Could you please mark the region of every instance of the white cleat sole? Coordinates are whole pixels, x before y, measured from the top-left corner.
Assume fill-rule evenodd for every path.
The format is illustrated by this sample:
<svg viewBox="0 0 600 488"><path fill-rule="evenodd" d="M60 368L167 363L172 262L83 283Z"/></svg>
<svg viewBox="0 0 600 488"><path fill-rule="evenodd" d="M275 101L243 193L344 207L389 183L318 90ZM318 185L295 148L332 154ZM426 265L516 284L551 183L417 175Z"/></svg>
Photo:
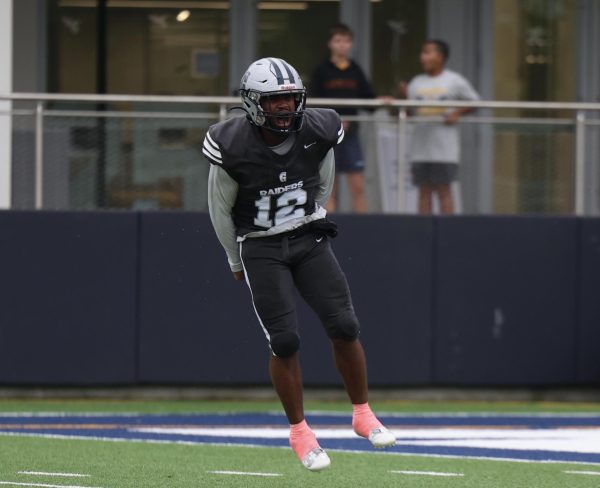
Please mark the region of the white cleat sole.
<svg viewBox="0 0 600 488"><path fill-rule="evenodd" d="M331 465L331 461L327 454L322 448L319 447L312 450L306 455L302 461L302 463L308 470L313 471L320 471L327 468Z"/></svg>
<svg viewBox="0 0 600 488"><path fill-rule="evenodd" d="M372 430L368 437L368 439L371 443L373 447L378 449L383 448L394 446L396 443L396 438L394 434L384 427L380 427Z"/></svg>

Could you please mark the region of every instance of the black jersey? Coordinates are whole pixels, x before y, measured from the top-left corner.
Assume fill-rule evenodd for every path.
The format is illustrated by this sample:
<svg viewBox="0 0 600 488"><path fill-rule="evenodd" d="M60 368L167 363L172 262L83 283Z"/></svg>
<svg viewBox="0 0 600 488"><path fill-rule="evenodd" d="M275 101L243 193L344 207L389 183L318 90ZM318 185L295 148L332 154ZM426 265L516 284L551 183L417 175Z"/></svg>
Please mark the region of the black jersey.
<svg viewBox="0 0 600 488"><path fill-rule="evenodd" d="M371 99L376 97L371 86L364 73L358 64L351 60L347 68L341 69L328 59L325 59L314 71L310 86L310 93L312 97L335 98L364 98ZM343 115L354 115L358 113L357 108L347 107L339 107L338 112Z"/></svg>
<svg viewBox="0 0 600 488"><path fill-rule="evenodd" d="M312 214L316 209L315 197L319 188L319 165L329 150L341 141L344 135L338 113L329 109L305 109L302 129L295 134L294 146L285 154L279 155L269 148L260 134L260 130L243 117L230 119L210 127L203 144L203 153L211 163L222 167L238 185L238 192L233 211L233 219L238 235L242 236L251 232L264 231L298 218Z"/></svg>

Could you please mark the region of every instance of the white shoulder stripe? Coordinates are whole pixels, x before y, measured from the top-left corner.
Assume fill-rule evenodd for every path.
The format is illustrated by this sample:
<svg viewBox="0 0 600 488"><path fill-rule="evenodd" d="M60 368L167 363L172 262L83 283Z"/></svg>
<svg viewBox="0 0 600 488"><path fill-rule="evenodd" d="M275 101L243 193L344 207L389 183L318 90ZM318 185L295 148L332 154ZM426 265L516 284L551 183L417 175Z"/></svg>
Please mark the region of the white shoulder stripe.
<svg viewBox="0 0 600 488"><path fill-rule="evenodd" d="M202 150L203 153L208 159L217 164L222 164L222 162L221 160L216 158L209 153L204 147Z"/></svg>
<svg viewBox="0 0 600 488"><path fill-rule="evenodd" d="M345 133L342 128L342 130L339 132L338 133L338 137L337 144L340 144L344 138L345 134Z"/></svg>
<svg viewBox="0 0 600 488"><path fill-rule="evenodd" d="M344 125L341 125L339 131L338 129L338 133L337 133L339 137L344 131L343 126Z"/></svg>
<svg viewBox="0 0 600 488"><path fill-rule="evenodd" d="M205 141L202 148L209 152L213 156L218 159L222 159L222 156L220 151L213 148L210 144Z"/></svg>
<svg viewBox="0 0 600 488"><path fill-rule="evenodd" d="M218 145L212 138L209 132L207 132L206 135L205 141L207 141L212 145L215 150L219 150L219 146Z"/></svg>

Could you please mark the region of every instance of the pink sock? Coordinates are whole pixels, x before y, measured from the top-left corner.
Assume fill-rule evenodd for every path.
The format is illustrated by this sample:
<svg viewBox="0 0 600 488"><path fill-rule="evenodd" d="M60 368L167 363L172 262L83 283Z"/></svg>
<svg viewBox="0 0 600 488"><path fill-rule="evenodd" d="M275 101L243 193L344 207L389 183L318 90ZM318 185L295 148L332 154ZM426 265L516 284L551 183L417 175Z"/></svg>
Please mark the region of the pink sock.
<svg viewBox="0 0 600 488"><path fill-rule="evenodd" d="M368 403L363 404L353 404L353 414L352 425L355 432L360 436L367 438L373 429L379 428L383 427L372 411Z"/></svg>
<svg viewBox="0 0 600 488"><path fill-rule="evenodd" d="M319 447L319 445L315 435L308 425L305 420L304 420L296 424L290 424L290 444L297 457L302 461L309 452L315 448Z"/></svg>

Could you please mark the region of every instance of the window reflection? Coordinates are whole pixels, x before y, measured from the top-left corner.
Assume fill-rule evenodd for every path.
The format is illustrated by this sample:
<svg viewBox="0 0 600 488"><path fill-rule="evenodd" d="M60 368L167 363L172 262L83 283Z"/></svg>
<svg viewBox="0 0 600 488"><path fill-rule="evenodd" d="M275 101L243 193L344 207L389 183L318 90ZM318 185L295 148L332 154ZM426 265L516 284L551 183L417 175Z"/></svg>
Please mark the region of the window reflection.
<svg viewBox="0 0 600 488"><path fill-rule="evenodd" d="M372 82L377 94L397 95L396 91L399 81L407 81L420 72L419 57L420 47L426 36L427 2L417 2L409 0L384 0L372 3L372 39L373 43L372 56Z"/></svg>
<svg viewBox="0 0 600 488"><path fill-rule="evenodd" d="M494 98L500 100L545 101L576 101L576 30L577 0L504 0L494 2ZM495 128L494 152L495 210L501 213L569 213L573 212L574 138L571 128L549 120L546 125L520 124ZM520 117L544 117L553 118L570 115L557 112L549 112L520 110L512 113Z"/></svg>
<svg viewBox="0 0 600 488"><path fill-rule="evenodd" d="M98 2L87 0L53 0L51 7L51 54L58 62L50 64L52 90L60 92L92 93L96 91L96 68L106 71L107 93L132 94L199 95L227 95L228 77L229 27L229 2L202 1L108 0L106 25L107 57L105 66L97 67Z"/></svg>
<svg viewBox="0 0 600 488"><path fill-rule="evenodd" d="M286 2L264 1L258 5L259 9L257 17L258 23L258 50L257 57L273 56L283 58L292 64L298 71L304 82L308 83L315 67L328 55L327 42L329 27L338 21L339 11L339 2L335 1L299 2Z"/></svg>

